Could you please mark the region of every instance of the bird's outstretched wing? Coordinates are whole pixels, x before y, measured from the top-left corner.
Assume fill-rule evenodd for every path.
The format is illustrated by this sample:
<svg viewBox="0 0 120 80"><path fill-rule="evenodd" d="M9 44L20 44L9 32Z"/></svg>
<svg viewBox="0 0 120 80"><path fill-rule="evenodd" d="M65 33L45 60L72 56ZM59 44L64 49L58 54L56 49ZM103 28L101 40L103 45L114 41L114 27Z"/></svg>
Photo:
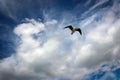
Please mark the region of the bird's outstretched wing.
<svg viewBox="0 0 120 80"><path fill-rule="evenodd" d="M69 28L70 30L74 30L73 29L72 25L70 25L65 27L64 26L64 30L65 28Z"/></svg>
<svg viewBox="0 0 120 80"><path fill-rule="evenodd" d="M77 28L74 30L79 31L79 32L82 36L82 32L80 28Z"/></svg>

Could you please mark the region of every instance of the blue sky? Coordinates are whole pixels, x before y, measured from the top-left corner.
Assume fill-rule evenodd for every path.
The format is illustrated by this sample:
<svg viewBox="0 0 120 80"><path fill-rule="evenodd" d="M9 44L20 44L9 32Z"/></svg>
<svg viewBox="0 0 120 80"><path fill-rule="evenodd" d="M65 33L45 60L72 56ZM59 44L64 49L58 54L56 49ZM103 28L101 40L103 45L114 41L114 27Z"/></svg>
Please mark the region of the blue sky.
<svg viewBox="0 0 120 80"><path fill-rule="evenodd" d="M119 55L120 49L120 20L120 0L23 0L25 1L17 0L0 0L0 80L119 80L120 78L120 53ZM70 24L76 27L81 27L83 34L81 37L77 32L71 36L69 29L62 29Z"/></svg>

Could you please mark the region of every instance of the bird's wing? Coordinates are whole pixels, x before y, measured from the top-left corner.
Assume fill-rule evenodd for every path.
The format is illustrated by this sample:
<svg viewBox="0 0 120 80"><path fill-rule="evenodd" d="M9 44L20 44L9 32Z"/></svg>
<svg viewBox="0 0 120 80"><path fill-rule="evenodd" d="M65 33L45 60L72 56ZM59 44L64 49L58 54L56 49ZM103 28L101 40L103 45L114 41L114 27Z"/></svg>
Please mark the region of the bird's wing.
<svg viewBox="0 0 120 80"><path fill-rule="evenodd" d="M82 32L80 28L77 28L74 30L79 31L79 32L82 36Z"/></svg>
<svg viewBox="0 0 120 80"><path fill-rule="evenodd" d="M70 24L69 26L64 27L64 29L66 28L70 28L68 29L73 30L73 28Z"/></svg>

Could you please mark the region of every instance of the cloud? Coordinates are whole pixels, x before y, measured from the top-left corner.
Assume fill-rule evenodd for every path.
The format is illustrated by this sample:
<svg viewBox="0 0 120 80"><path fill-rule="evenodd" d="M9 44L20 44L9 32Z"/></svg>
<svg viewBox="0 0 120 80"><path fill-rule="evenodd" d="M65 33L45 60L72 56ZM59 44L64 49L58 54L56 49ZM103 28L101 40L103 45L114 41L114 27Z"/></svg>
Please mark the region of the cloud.
<svg viewBox="0 0 120 80"><path fill-rule="evenodd" d="M53 25L58 23L56 19L55 21L54 19L50 21L45 22L47 23L44 23L49 26L49 25Z"/></svg>
<svg viewBox="0 0 120 80"><path fill-rule="evenodd" d="M39 16L43 14L41 14L43 10L45 10L49 11L51 7L56 6L57 3L56 0L49 1L47 0L42 1L40 0L32 1L34 0L27 0L23 1L17 0L11 0L11 2L8 1L10 0L3 0L5 1L1 0L0 1L0 12L6 16L17 22L23 19L24 18L28 17L33 18L33 17L36 18L37 17L38 19L38 16L41 17ZM49 10L48 8L49 6Z"/></svg>
<svg viewBox="0 0 120 80"><path fill-rule="evenodd" d="M86 35L80 36L79 34L75 33L74 35L70 35L70 31L68 30L63 30L63 27L70 21L66 21L66 19L60 21L60 22L55 19L50 19L45 22L40 22L33 19L26 19L27 22L17 25L14 29L14 33L20 38L18 46L16 49L16 54L12 55L12 56L0 61L0 80L32 80L39 79L43 80L52 79L62 78L74 80L78 80L82 78L84 75L89 73L93 71L98 68L99 68L99 66L105 63L111 62L115 60L119 60L120 56L119 54L120 48L120 43L119 39L120 39L119 33L120 29L120 21L116 16L113 6L109 11L105 12L105 13L99 22L95 21L96 16L100 16L95 14L87 19L83 21L84 22L80 25L84 25L82 29L85 34ZM85 28L86 26L87 25L92 26L94 27L89 28ZM86 33L85 30L83 29L88 29ZM107 73L106 76L108 75Z"/></svg>
<svg viewBox="0 0 120 80"><path fill-rule="evenodd" d="M88 0L85 4L85 6L88 6L92 0Z"/></svg>
<svg viewBox="0 0 120 80"><path fill-rule="evenodd" d="M49 28L48 24L53 26L50 26L53 27L57 24L57 20L53 20L43 23L37 21L33 19L26 19L27 22L20 24L15 27L14 32L20 39L18 47L16 49L16 54L9 57L4 60L2 60L0 64L1 68L0 70L1 74L0 79L3 80L16 80L16 79L20 80L24 80L29 79L27 80L42 79L48 79L58 77L60 77L60 75L63 75L68 72L67 71L66 69L69 67L66 67L69 63L66 58L67 56L68 55L64 56L63 55L60 48L64 45L63 44L64 40L60 39L60 37L56 37L61 34L59 33L54 32L50 32L46 29ZM46 37L47 39L43 44L42 41L42 37L43 37L47 36L42 35L42 31L46 32L47 33L48 31L48 35L46 35L50 37ZM37 38L34 38L34 35L38 35L40 34L43 36L41 37L37 36ZM54 33L54 34L52 37L51 35ZM47 22L47 26L46 24ZM42 44L44 45L41 45Z"/></svg>
<svg viewBox="0 0 120 80"><path fill-rule="evenodd" d="M96 4L91 7L86 11L82 14L82 17L84 17L90 14L91 14L91 12L98 10L97 8L106 3L110 1L108 0L101 0L99 1L100 0L96 1ZM88 4L90 0L89 0L87 4L86 5Z"/></svg>
<svg viewBox="0 0 120 80"><path fill-rule="evenodd" d="M78 50L80 50L79 53L80 53L79 56L77 56L78 61L77 64L79 63L80 66L84 66L89 67L94 66L106 61L110 61L114 59L116 55L117 56L119 55L119 51L118 53L119 50L118 47L120 47L120 46L117 46L120 44L119 41L115 41L118 40L119 40L119 36L118 33L119 35L120 23L119 25L120 20L118 18L117 20L113 12L111 11L107 13L106 13L105 17L106 15L106 17L102 19L101 23L97 24L96 27L90 30L89 31L87 35L86 36L86 40L87 44L83 46L83 47ZM114 54L114 49L116 52ZM117 51L118 50L117 52L116 49L117 47ZM118 37L115 37L116 36Z"/></svg>
<svg viewBox="0 0 120 80"><path fill-rule="evenodd" d="M109 72L105 74L106 75L99 80L108 80L106 79L116 80L117 79L115 75L116 74L114 74L110 72Z"/></svg>

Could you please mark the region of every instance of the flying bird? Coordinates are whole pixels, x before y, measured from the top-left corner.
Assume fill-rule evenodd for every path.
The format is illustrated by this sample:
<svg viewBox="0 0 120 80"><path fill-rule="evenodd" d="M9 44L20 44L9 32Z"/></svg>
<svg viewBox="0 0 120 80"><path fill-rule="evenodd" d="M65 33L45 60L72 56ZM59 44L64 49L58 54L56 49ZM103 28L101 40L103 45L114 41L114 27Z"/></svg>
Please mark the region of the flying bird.
<svg viewBox="0 0 120 80"><path fill-rule="evenodd" d="M77 31L81 34L79 35L82 35L82 32L80 28L75 28L71 25L64 27L64 29L68 28L72 31L71 35L76 31Z"/></svg>

